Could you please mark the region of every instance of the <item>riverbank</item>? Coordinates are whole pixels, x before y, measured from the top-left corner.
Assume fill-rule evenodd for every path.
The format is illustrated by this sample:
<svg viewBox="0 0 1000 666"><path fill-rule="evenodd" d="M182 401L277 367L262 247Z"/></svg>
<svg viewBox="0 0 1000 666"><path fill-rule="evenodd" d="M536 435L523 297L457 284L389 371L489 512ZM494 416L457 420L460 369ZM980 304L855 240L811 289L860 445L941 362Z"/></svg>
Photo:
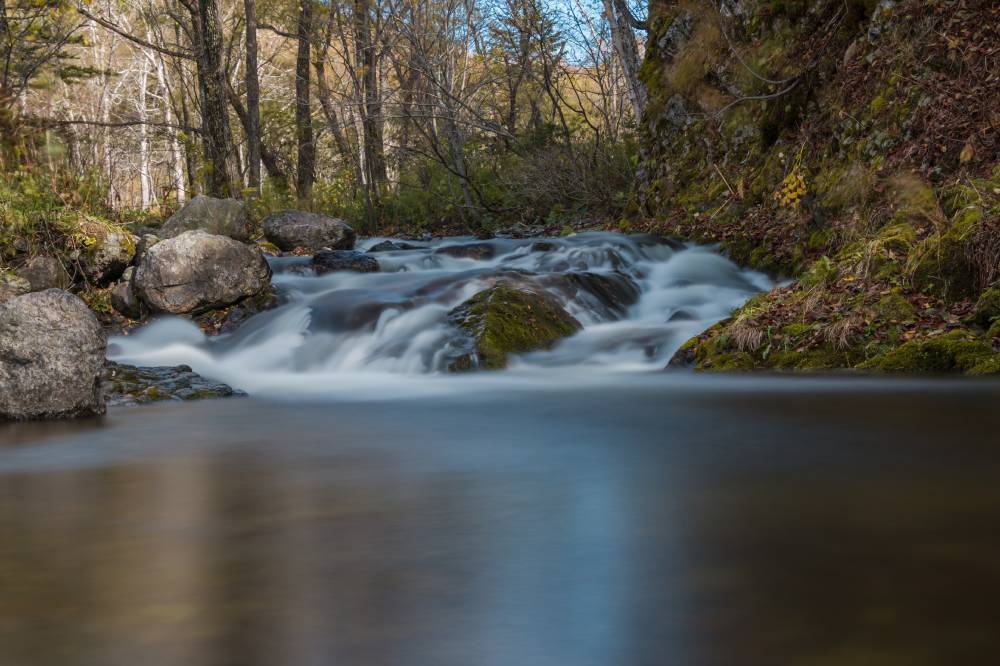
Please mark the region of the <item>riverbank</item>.
<svg viewBox="0 0 1000 666"><path fill-rule="evenodd" d="M1000 292L997 288L1000 264L1000 141L995 100L1000 98L996 45L1000 36L997 8L990 2L830 2L805 3L734 2L726 14L681 3L653 3L651 46L643 71L649 91L638 215L646 217L641 229L720 245L736 262L798 281L752 300L727 320L689 342L678 360L705 370L820 370L854 368L872 371L993 373L1000 370Z"/></svg>

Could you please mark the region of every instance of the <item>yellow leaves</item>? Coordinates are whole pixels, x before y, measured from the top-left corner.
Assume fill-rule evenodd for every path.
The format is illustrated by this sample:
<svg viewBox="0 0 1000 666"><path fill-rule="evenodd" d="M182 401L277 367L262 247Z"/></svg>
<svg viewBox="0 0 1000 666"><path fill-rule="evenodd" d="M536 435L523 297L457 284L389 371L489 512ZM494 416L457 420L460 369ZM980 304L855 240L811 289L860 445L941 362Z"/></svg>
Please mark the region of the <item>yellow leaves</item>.
<svg viewBox="0 0 1000 666"><path fill-rule="evenodd" d="M971 143L966 143L962 150L960 154L960 162L963 164L970 162L974 157L975 155L973 147Z"/></svg>
<svg viewBox="0 0 1000 666"><path fill-rule="evenodd" d="M774 194L774 198L780 205L791 207L797 206L807 191L805 179L800 168L796 167L785 178L780 189Z"/></svg>

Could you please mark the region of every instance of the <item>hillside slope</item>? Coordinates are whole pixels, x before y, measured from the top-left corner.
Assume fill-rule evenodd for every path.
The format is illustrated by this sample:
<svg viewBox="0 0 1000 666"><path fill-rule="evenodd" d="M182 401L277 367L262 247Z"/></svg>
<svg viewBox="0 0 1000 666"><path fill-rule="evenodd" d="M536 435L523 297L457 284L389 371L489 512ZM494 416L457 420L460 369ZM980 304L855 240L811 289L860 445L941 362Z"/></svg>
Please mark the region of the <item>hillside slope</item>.
<svg viewBox="0 0 1000 666"><path fill-rule="evenodd" d="M864 368L869 370L992 373L1000 366L1000 164L1000 6L984 0L723 0L717 3L652 2L651 31L643 78L651 96L645 119L638 212L652 230L705 242L718 242L738 261L798 281L754 300L729 319L686 345L680 357L704 369L809 369Z"/></svg>

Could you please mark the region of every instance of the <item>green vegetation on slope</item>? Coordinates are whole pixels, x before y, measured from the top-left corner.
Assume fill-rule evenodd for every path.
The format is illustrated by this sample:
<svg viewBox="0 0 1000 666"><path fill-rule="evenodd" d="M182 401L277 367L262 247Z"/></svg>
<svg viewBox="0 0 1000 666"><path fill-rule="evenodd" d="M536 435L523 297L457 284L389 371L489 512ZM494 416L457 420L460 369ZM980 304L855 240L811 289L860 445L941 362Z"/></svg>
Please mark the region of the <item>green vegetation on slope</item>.
<svg viewBox="0 0 1000 666"><path fill-rule="evenodd" d="M645 120L640 194L635 210L654 231L720 244L737 261L799 281L753 300L731 318L686 345L684 355L706 370L859 368L868 370L984 373L998 367L995 286L1000 273L1000 138L997 131L999 8L991 2L858 0L768 1L736 2L725 16L702 3L653 2L650 46L642 74L651 94Z"/></svg>

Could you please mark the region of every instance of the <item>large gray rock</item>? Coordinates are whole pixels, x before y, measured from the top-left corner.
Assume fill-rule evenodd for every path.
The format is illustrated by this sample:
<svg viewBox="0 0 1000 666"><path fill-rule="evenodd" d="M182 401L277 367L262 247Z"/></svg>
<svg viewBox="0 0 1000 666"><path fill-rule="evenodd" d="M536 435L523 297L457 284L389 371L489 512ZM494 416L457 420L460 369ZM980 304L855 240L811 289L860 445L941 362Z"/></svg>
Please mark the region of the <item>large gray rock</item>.
<svg viewBox="0 0 1000 666"><path fill-rule="evenodd" d="M105 360L106 338L94 314L81 299L62 290L52 289L21 296L0 305L0 419L17 420L70 417L105 413L105 401L100 387Z"/></svg>
<svg viewBox="0 0 1000 666"><path fill-rule="evenodd" d="M174 237L191 230L200 230L213 234L225 236L245 242L250 239L250 224L244 202L233 199L218 199L202 195L194 197L168 219L160 229L160 238Z"/></svg>
<svg viewBox="0 0 1000 666"><path fill-rule="evenodd" d="M352 228L342 220L304 211L287 210L267 216L262 222L263 230L266 238L283 251L290 251L297 248L304 248L311 252L326 248L333 250L348 250L353 249L356 235Z"/></svg>
<svg viewBox="0 0 1000 666"><path fill-rule="evenodd" d="M72 284L71 277L60 261L54 257L46 255L38 255L30 259L17 270L18 275L28 281L31 291L40 291L53 288L66 289Z"/></svg>
<svg viewBox="0 0 1000 666"><path fill-rule="evenodd" d="M101 286L105 286L118 279L132 262L135 255L139 238L123 230L109 232L98 238L96 243L83 251L79 260L80 265L87 278L91 283Z"/></svg>
<svg viewBox="0 0 1000 666"><path fill-rule="evenodd" d="M153 311L175 314L196 314L230 305L248 297L260 294L270 286L271 271L265 259L257 250L230 238L198 231L188 231L176 237L161 241L148 250L140 262L133 279L133 288L143 303Z"/></svg>

